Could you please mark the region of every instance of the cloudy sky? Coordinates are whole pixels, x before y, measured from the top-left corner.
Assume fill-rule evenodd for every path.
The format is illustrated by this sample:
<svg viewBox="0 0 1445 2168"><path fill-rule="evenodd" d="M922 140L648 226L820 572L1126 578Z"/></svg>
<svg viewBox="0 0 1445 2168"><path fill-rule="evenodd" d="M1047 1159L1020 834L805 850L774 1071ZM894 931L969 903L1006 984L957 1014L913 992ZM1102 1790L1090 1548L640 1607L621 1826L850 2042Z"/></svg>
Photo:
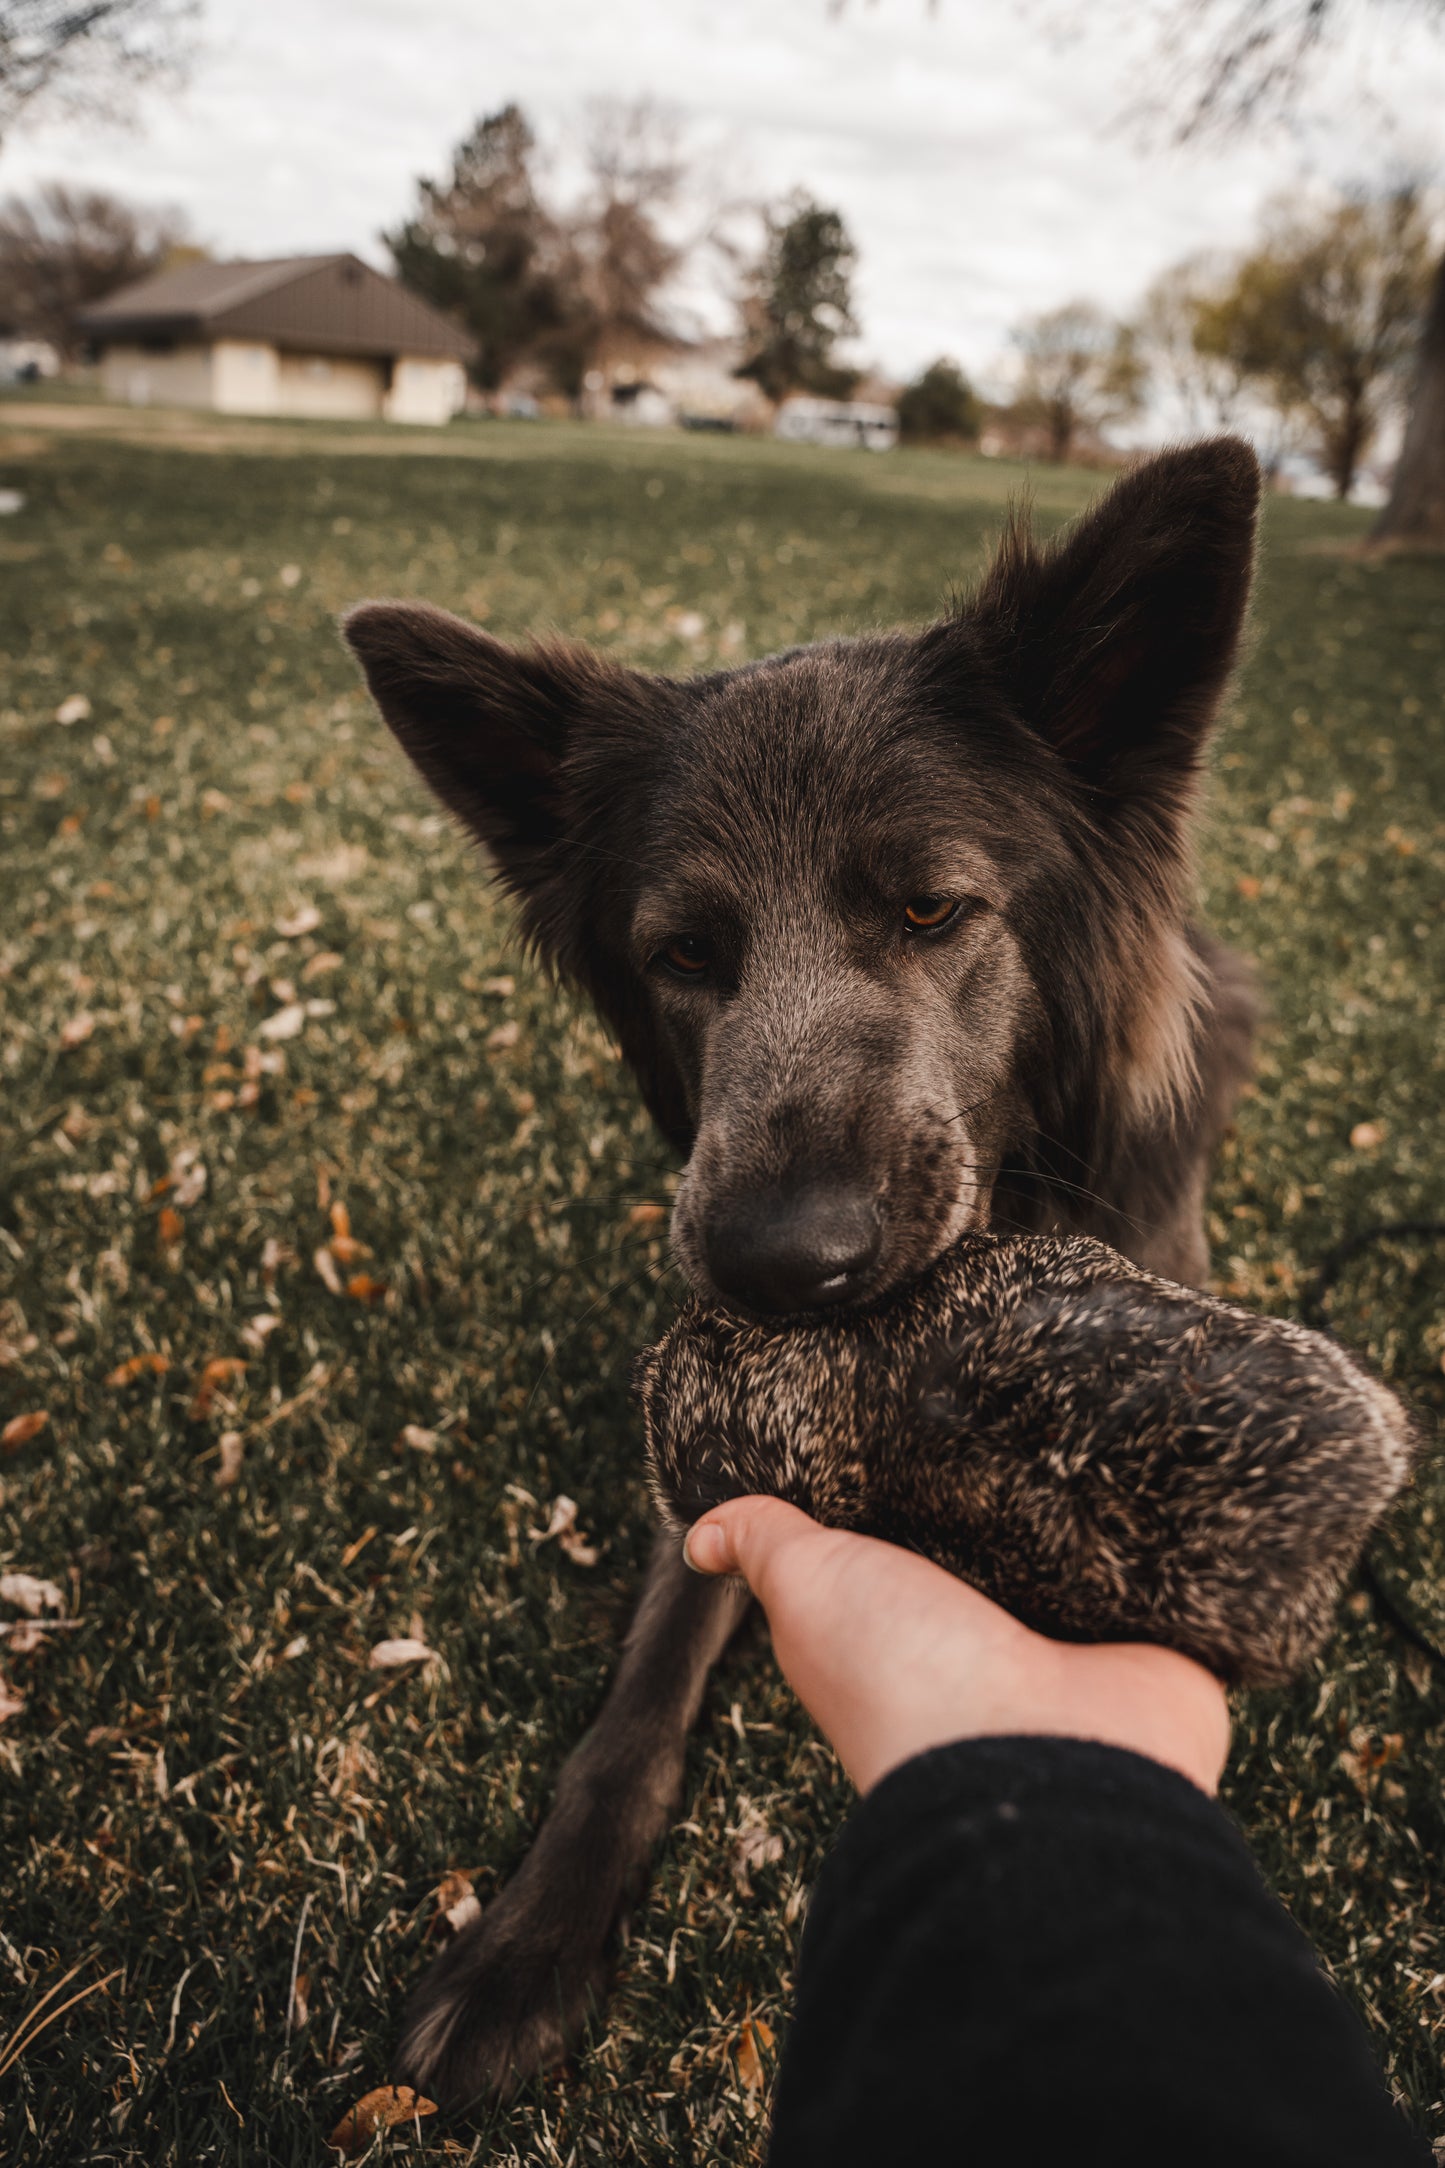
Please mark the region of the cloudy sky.
<svg viewBox="0 0 1445 2168"><path fill-rule="evenodd" d="M1155 271L1193 249L1246 239L1263 201L1281 189L1439 169L1445 101L1445 43L1381 0L1365 0L1303 126L1242 143L1185 151L1144 146L1118 118L1156 69L1147 0L1076 9L1096 26L1086 37L1059 36L1060 0L784 0L378 0L204 0L199 54L186 89L149 99L134 132L45 121L15 132L0 151L0 194L55 175L182 207L215 252L260 255L352 247L380 261L376 235L409 207L417 174L438 172L474 115L516 98L552 150L563 189L589 97L650 95L673 105L729 191L766 198L802 185L843 211L859 245L860 352L901 373L947 351L987 375L1019 314L1084 294L1126 309Z"/></svg>

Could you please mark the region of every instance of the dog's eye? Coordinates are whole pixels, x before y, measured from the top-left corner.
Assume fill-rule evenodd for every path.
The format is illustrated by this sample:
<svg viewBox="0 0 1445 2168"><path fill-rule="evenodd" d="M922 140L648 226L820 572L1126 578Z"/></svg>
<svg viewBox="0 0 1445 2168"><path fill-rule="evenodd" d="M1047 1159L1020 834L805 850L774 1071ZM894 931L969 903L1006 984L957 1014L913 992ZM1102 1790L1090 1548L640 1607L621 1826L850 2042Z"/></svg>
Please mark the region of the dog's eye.
<svg viewBox="0 0 1445 2168"><path fill-rule="evenodd" d="M659 953L659 960L676 977L695 981L706 973L711 963L711 953L707 942L697 937L681 936L669 941Z"/></svg>
<svg viewBox="0 0 1445 2168"><path fill-rule="evenodd" d="M949 923L958 913L960 906L956 900L936 895L922 895L909 900L904 907L904 924L907 931L929 933L936 932Z"/></svg>

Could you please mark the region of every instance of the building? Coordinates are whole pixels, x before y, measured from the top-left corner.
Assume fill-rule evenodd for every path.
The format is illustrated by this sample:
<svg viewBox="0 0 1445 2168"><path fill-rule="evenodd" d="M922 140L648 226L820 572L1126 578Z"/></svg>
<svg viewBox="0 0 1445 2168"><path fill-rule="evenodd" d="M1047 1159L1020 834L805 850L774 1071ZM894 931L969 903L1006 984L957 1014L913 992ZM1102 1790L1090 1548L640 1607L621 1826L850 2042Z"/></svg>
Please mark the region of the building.
<svg viewBox="0 0 1445 2168"><path fill-rule="evenodd" d="M738 341L718 338L700 340L622 332L604 339L592 356L580 406L587 419L619 421L641 425L760 431L770 426L772 409L755 384L736 375L746 351Z"/></svg>
<svg viewBox="0 0 1445 2168"><path fill-rule="evenodd" d="M859 400L834 400L815 397L790 397L779 408L774 426L774 436L787 441L819 445L856 447L879 451L894 448L898 439L898 413L891 406Z"/></svg>
<svg viewBox="0 0 1445 2168"><path fill-rule="evenodd" d="M106 395L126 403L200 407L228 413L443 424L461 409L466 395L465 363L473 351L470 340L436 310L350 254L265 261L184 263L121 289L79 315L76 326L99 352L101 386Z"/></svg>

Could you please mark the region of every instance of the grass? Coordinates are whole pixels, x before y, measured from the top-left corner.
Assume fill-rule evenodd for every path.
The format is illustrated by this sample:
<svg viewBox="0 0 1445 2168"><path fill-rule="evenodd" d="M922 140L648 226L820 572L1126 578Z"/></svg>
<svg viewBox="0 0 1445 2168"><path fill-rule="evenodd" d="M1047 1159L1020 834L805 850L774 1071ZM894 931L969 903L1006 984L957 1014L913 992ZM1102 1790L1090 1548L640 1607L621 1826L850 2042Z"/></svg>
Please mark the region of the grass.
<svg viewBox="0 0 1445 2168"><path fill-rule="evenodd" d="M368 592L428 595L509 634L555 624L644 665L683 670L841 629L924 618L975 567L1017 471L918 453L887 458L494 423L420 439L266 426L141 417L79 435L22 401L0 446L0 479L28 500L0 529L0 1063L0 1418L44 1412L47 1425L0 1460L0 1566L58 1582L76 1626L0 1663L23 1708L0 1727L0 2038L73 1964L87 1993L0 2078L0 2161L309 2164L344 2108L384 2076L402 1997L424 1959L443 1870L470 1869L483 1902L522 1856L561 1758L597 1704L649 1535L627 1365L676 1299L655 1219L673 1174L598 1026L531 969L463 847L401 767L333 636L333 613ZM1442 1215L1440 892L1445 859L1445 567L1349 557L1357 514L1281 501L1270 505L1254 655L1222 733L1202 878L1213 923L1260 961L1275 1021L1210 1200L1218 1283L1246 1302L1296 1314L1330 1245L1379 1219ZM689 1758L686 1806L623 1952L617 1993L579 2063L472 2126L406 2128L384 2142L393 2157L582 2164L758 2161L767 2117L749 2019L783 2037L802 1899L849 1799L836 1767L778 1683L755 1634L723 1665ZM1324 1661L1294 1690L1242 1700L1228 1793L1268 1876L1364 2016L1402 2101L1439 2136L1445 2015L1445 1685L1356 1596ZM1374 1245L1333 1289L1334 1320L1434 1420L1444 1398L1445 1307L1438 1245ZM1385 1545L1383 1570L1445 1636L1445 1480L1432 1463ZM590 1568L532 1537L562 1494L602 1555ZM366 1257L345 1253L337 1294L313 1263L343 1206ZM439 1654L429 1668L369 1669L374 1643L414 1632ZM1090 476L1039 477L1041 524L1078 508ZM783 1840L780 1859L739 1876L739 1833L761 1820ZM206 1363L243 1361L196 1407Z"/></svg>

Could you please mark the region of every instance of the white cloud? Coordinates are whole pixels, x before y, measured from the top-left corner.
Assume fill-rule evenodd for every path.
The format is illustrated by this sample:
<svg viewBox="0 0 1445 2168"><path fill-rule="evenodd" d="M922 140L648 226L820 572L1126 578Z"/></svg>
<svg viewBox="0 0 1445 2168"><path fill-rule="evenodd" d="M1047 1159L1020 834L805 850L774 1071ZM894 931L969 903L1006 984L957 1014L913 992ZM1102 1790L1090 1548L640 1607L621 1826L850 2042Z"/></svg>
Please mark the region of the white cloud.
<svg viewBox="0 0 1445 2168"><path fill-rule="evenodd" d="M1308 172L1366 178L1433 145L1445 99L1445 41L1377 6L1335 66L1327 127L1191 152L1144 149L1113 122L1150 49L1144 30L1051 42L1038 17L997 0L855 0L840 17L813 0L529 0L208 0L202 58L186 91L149 102L137 133L52 123L15 133L0 151L0 191L57 175L183 206L212 246L239 255L356 247L377 257L376 234L406 211L417 174L437 171L476 114L516 97L566 168L588 97L647 93L675 104L721 153L734 190L774 196L799 183L842 209L861 247L858 295L865 351L902 370L949 350L980 370L996 358L1017 315L1084 293L1126 308L1155 271L1191 249L1245 239L1263 198ZM1372 71L1392 101L1393 131L1360 90ZM1378 54L1359 43L1373 24Z"/></svg>

